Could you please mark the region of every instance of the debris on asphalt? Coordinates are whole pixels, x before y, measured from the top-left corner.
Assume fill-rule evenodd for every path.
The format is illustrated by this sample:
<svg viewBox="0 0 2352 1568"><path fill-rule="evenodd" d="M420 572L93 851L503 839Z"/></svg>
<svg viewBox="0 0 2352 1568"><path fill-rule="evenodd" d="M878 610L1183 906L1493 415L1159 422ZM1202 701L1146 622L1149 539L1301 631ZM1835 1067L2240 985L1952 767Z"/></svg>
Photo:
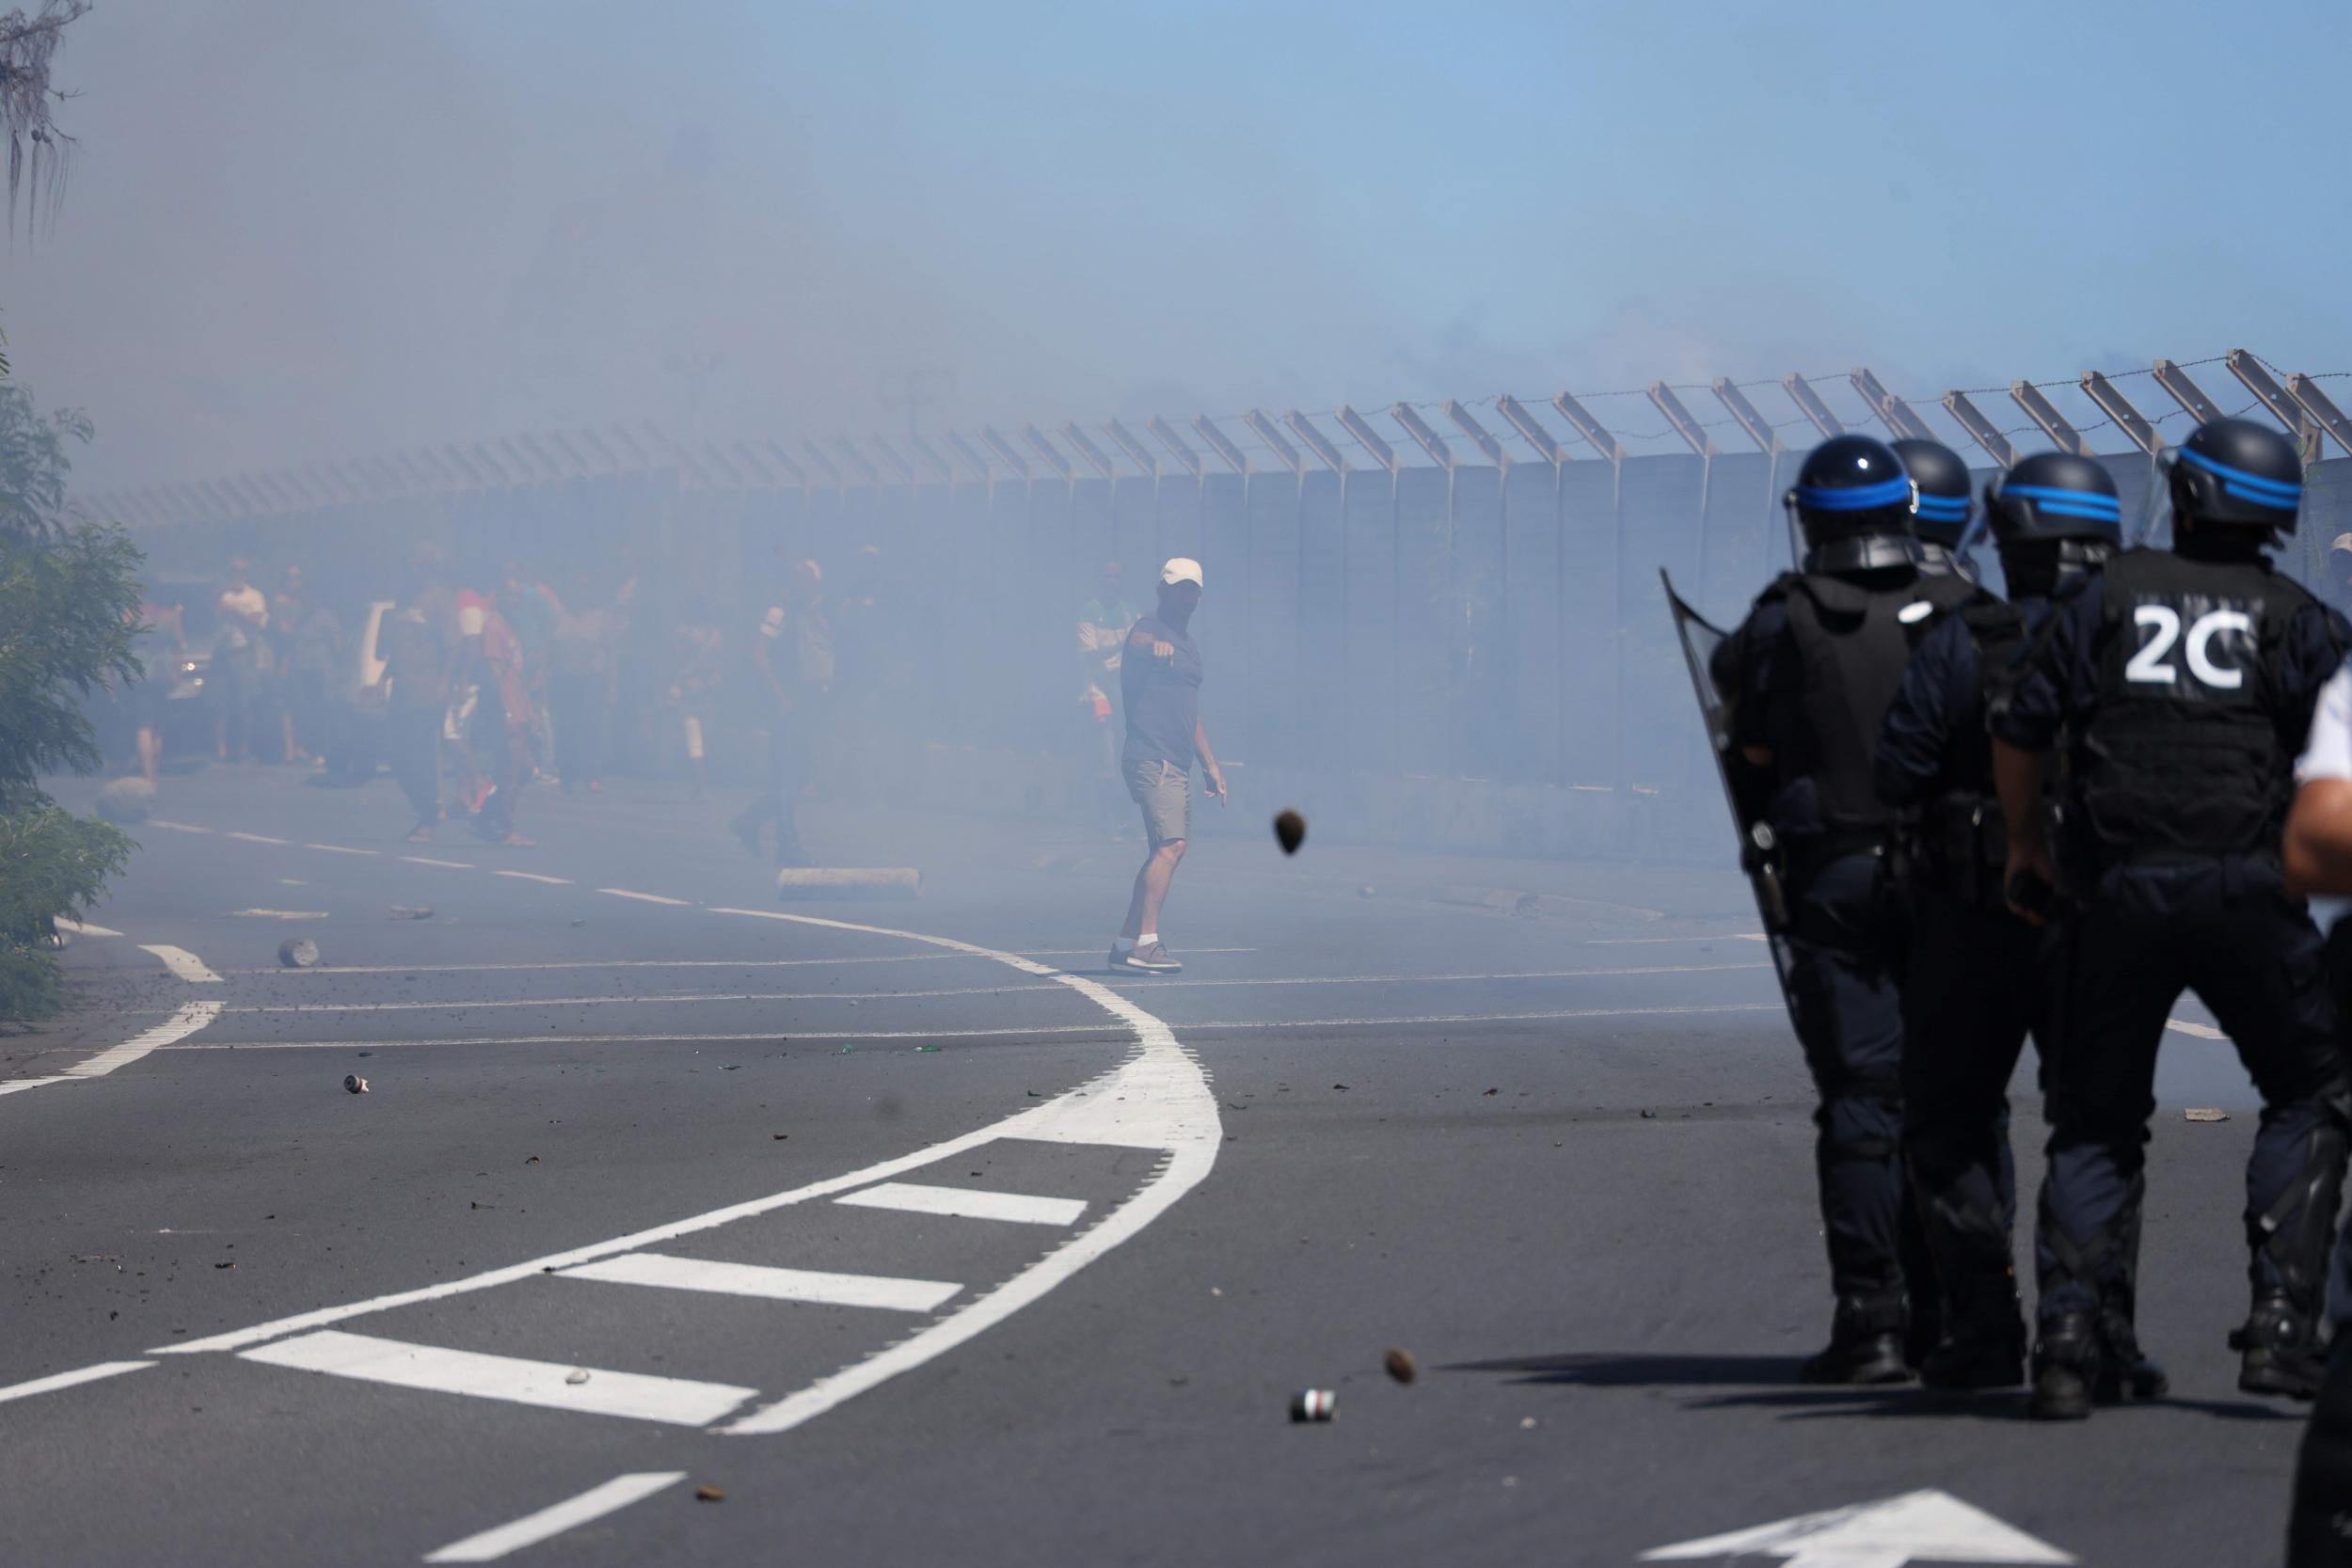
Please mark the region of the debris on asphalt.
<svg viewBox="0 0 2352 1568"><path fill-rule="evenodd" d="M1307 832L1307 825L1302 816L1294 809L1285 809L1275 816L1273 825L1276 837L1285 855L1295 854L1304 842Z"/></svg>
<svg viewBox="0 0 2352 1568"><path fill-rule="evenodd" d="M1655 1119L1656 1114L1654 1110L1645 1108L1640 1113L1641 1119Z"/></svg>
<svg viewBox="0 0 2352 1568"><path fill-rule="evenodd" d="M413 907L396 904L389 907L389 918L399 920L421 920L432 918L435 911L431 906Z"/></svg>
<svg viewBox="0 0 2352 1568"><path fill-rule="evenodd" d="M1335 1403L1335 1392L1324 1389L1306 1389L1295 1395L1290 1405L1291 1419L1295 1423L1321 1423L1330 1421L1333 1418Z"/></svg>
<svg viewBox="0 0 2352 1568"><path fill-rule="evenodd" d="M525 1163L527 1164L542 1163L540 1157L535 1155L528 1156Z"/></svg>
<svg viewBox="0 0 2352 1568"><path fill-rule="evenodd" d="M316 966L319 960L319 953L315 942L306 938L292 938L281 942L277 952L281 966L305 969Z"/></svg>
<svg viewBox="0 0 2352 1568"><path fill-rule="evenodd" d="M788 1139L788 1133L778 1132L771 1134L771 1141L784 1141Z"/></svg>
<svg viewBox="0 0 2352 1568"><path fill-rule="evenodd" d="M740 1069L740 1064L730 1064L723 1066L723 1070L732 1071Z"/></svg>
<svg viewBox="0 0 2352 1568"><path fill-rule="evenodd" d="M576 918L569 921L569 925L574 927L583 927L586 923L584 918Z"/></svg>
<svg viewBox="0 0 2352 1568"><path fill-rule="evenodd" d="M586 1369L575 1369L567 1374L565 1381L567 1385L574 1386L584 1385L590 1381L591 1375Z"/></svg>
<svg viewBox="0 0 2352 1568"><path fill-rule="evenodd" d="M1482 1093L1482 1097L1493 1097L1499 1094L1499 1087L1490 1087Z"/></svg>
<svg viewBox="0 0 2352 1568"><path fill-rule="evenodd" d="M217 1270L232 1270L237 1266L234 1260L215 1262L214 1267Z"/></svg>
<svg viewBox="0 0 2352 1568"><path fill-rule="evenodd" d="M2217 1108L2191 1108L2185 1111L2185 1119L2191 1122L2222 1122L2230 1119L2226 1112Z"/></svg>
<svg viewBox="0 0 2352 1568"><path fill-rule="evenodd" d="M697 1501L707 1502L720 1502L724 1500L726 1493L721 1488L705 1484L697 1487L694 1495Z"/></svg>
<svg viewBox="0 0 2352 1568"><path fill-rule="evenodd" d="M915 1049L918 1053L937 1053L942 1051L942 1047L936 1044L918 1045Z"/></svg>
<svg viewBox="0 0 2352 1568"><path fill-rule="evenodd" d="M156 788L143 778L128 777L111 781L99 791L96 813L104 820L118 824L131 824L145 820L151 814Z"/></svg>
<svg viewBox="0 0 2352 1568"><path fill-rule="evenodd" d="M343 1085L347 1091L353 1094L364 1094L370 1092L369 1081L355 1074L349 1074L343 1079Z"/></svg>
<svg viewBox="0 0 2352 1568"><path fill-rule="evenodd" d="M1534 1430L1539 1424L1537 1418L1531 1416L1522 1418L1519 1423L1521 1430Z"/></svg>
<svg viewBox="0 0 2352 1568"><path fill-rule="evenodd" d="M1332 1085L1333 1091L1347 1092L1350 1086L1343 1083L1336 1083Z"/></svg>
<svg viewBox="0 0 2352 1568"><path fill-rule="evenodd" d="M1419 1367L1415 1358L1406 1349L1391 1346L1385 1352L1384 1365L1390 1378L1402 1385L1409 1385L1416 1381Z"/></svg>

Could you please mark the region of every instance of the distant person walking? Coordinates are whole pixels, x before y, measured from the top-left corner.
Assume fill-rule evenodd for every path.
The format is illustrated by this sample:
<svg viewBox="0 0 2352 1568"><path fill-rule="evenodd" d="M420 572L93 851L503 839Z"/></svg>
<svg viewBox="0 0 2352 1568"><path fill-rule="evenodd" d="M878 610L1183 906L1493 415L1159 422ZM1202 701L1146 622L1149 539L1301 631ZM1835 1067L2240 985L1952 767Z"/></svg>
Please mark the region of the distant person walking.
<svg viewBox="0 0 2352 1568"><path fill-rule="evenodd" d="M759 851L761 829L772 820L775 832L774 860L779 868L809 864L797 827L797 800L807 780L817 737L824 723L835 673L834 631L822 596L822 571L814 560L799 560L790 568L784 603L767 608L754 641L754 665L769 717L769 742L766 781L762 792L729 826L755 854Z"/></svg>
<svg viewBox="0 0 2352 1568"><path fill-rule="evenodd" d="M457 651L457 612L454 596L448 586L447 559L430 544L418 548L412 563L412 588L407 601L389 623L387 739L393 772L417 818L406 839L414 843L431 842L442 814L439 797L442 737L449 712L450 680Z"/></svg>
<svg viewBox="0 0 2352 1568"><path fill-rule="evenodd" d="M266 669L268 612L267 596L250 582L250 563L241 557L231 562L217 604L218 632L211 672L216 691L215 741L218 761L245 760L251 756L258 682Z"/></svg>
<svg viewBox="0 0 2352 1568"><path fill-rule="evenodd" d="M1191 773L1197 757L1209 793L1224 804L1227 787L1199 711L1203 671L1200 654L1186 629L1203 593L1201 566L1190 558L1174 558L1161 569L1155 611L1139 619L1128 633L1120 661L1120 703L1127 722L1121 769L1131 796L1142 812L1148 854L1136 879L1126 921L1108 956L1111 970L1151 974L1177 973L1183 967L1160 940L1159 915L1186 845L1190 818Z"/></svg>

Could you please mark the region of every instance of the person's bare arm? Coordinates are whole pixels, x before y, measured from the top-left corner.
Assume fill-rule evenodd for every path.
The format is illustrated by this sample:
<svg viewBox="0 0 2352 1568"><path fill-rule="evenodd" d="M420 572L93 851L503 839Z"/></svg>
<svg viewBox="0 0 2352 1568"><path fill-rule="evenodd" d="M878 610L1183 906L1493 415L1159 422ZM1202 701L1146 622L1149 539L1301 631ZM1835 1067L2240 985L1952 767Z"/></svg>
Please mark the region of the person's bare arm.
<svg viewBox="0 0 2352 1568"><path fill-rule="evenodd" d="M1209 793L1222 804L1228 803L1226 782L1211 747L1204 721L1197 716L1194 740L1197 752L1200 760Z"/></svg>
<svg viewBox="0 0 2352 1568"><path fill-rule="evenodd" d="M2352 894L2352 780L2319 778L2304 783L2296 792L2283 835L2282 855L2287 891L2294 896Z"/></svg>
<svg viewBox="0 0 2352 1568"><path fill-rule="evenodd" d="M2002 807L2009 847L2003 887L2013 885L2022 875L2055 889L2058 879L2046 842L2042 806L2043 766L2042 757L1996 738L1993 740L1994 783ZM2010 902L2011 910L2031 923L2042 924L2042 914Z"/></svg>

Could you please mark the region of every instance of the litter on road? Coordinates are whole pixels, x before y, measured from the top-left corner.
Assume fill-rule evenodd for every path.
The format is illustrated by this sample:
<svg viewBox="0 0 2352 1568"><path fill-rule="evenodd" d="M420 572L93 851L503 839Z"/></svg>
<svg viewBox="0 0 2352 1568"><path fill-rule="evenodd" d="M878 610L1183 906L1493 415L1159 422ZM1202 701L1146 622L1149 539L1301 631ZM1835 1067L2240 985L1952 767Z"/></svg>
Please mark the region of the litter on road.
<svg viewBox="0 0 2352 1568"><path fill-rule="evenodd" d="M1318 1423L1331 1421L1335 1406L1335 1392L1325 1389L1307 1389L1294 1395L1290 1408L1291 1419L1297 1423Z"/></svg>
<svg viewBox="0 0 2352 1568"><path fill-rule="evenodd" d="M292 938L281 942L277 953L281 965L293 968L312 968L319 962L319 952L315 942L306 938Z"/></svg>
<svg viewBox="0 0 2352 1568"><path fill-rule="evenodd" d="M1390 1378L1402 1385L1409 1385L1416 1381L1418 1373L1417 1360L1409 1352L1400 1347L1390 1347L1385 1353L1384 1365Z"/></svg>
<svg viewBox="0 0 2352 1568"><path fill-rule="evenodd" d="M2222 1122L2230 1119L2226 1112L2217 1108L2190 1108L2184 1111L2185 1120L2191 1122Z"/></svg>
<svg viewBox="0 0 2352 1568"><path fill-rule="evenodd" d="M395 904L389 907L388 917L396 920L422 920L432 918L435 911L432 906L414 907Z"/></svg>
<svg viewBox="0 0 2352 1568"><path fill-rule="evenodd" d="M1285 809L1274 818L1274 832L1279 844L1286 855L1295 854L1304 842L1307 832L1307 825L1302 816L1294 809Z"/></svg>
<svg viewBox="0 0 2352 1568"><path fill-rule="evenodd" d="M347 1075L343 1081L343 1085L347 1091L353 1094L364 1094L370 1092L369 1081L355 1074Z"/></svg>

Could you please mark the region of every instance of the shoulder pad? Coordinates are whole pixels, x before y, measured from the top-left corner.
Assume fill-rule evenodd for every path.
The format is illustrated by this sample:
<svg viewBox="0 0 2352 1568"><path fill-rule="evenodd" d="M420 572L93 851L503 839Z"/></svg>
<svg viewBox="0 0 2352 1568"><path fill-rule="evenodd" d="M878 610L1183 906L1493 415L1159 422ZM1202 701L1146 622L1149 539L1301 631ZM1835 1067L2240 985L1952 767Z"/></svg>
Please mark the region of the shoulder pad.
<svg viewBox="0 0 2352 1568"><path fill-rule="evenodd" d="M1802 574L1791 571L1779 574L1758 594L1755 601L1755 607L1785 602L1794 589L1804 581Z"/></svg>

